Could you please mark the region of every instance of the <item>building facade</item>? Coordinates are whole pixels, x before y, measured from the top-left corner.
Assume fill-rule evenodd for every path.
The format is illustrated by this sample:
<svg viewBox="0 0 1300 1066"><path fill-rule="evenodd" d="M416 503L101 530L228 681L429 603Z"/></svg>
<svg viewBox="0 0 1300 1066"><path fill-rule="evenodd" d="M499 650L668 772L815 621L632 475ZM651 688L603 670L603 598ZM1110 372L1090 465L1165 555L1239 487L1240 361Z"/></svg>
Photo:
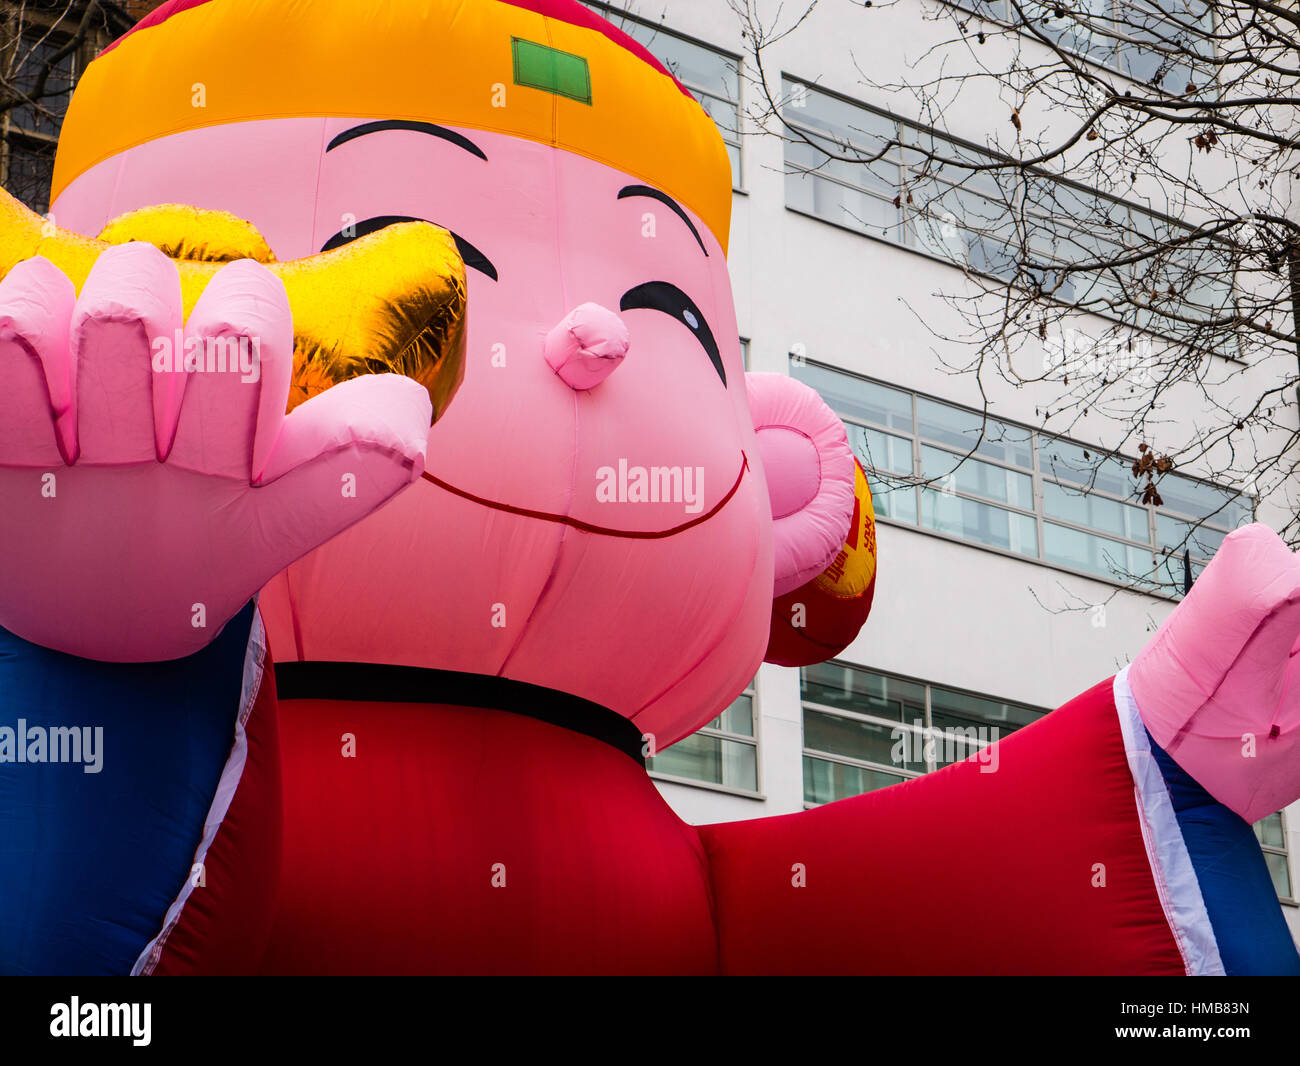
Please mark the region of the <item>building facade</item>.
<svg viewBox="0 0 1300 1066"><path fill-rule="evenodd" d="M863 69L879 84L906 78L909 58L943 35L941 0L906 0L865 17L858 5L819 5L799 29L765 48L763 67L791 127L865 150L892 139L905 147L869 166L836 167L799 139L777 136L755 117L758 87L739 19L726 0L622 0L587 5L613 19L670 67L718 123L732 155L735 188L729 262L748 369L791 374L816 388L842 418L875 492L880 560L874 611L857 640L833 662L802 670L763 665L750 688L714 722L648 764L660 791L684 819L695 824L789 813L928 773L1034 720L1125 666L1175 605L1168 579L1199 571L1229 530L1253 518L1281 528L1272 505L1196 471L1162 478L1160 506L1139 503L1126 457L1092 472L1108 440L1066 439L1041 431L1040 394L1015 388L989 396L996 419L986 421L975 379L949 373L934 359L936 296L960 284L961 263L997 277L1000 252L977 186L953 190L949 224L936 227L910 215L897 198L907 176L906 144L953 140L953 151L975 151L988 120L975 106L953 109L939 133L888 95L863 90ZM1295 857L1300 848L1300 803L1256 826L1289 925L1300 939ZM1163 587L1144 592L1131 576L1154 573ZM960 223L971 215L986 219L976 233ZM1196 523L1190 551L1176 551ZM1122 205L1140 225L1138 205Z"/></svg>

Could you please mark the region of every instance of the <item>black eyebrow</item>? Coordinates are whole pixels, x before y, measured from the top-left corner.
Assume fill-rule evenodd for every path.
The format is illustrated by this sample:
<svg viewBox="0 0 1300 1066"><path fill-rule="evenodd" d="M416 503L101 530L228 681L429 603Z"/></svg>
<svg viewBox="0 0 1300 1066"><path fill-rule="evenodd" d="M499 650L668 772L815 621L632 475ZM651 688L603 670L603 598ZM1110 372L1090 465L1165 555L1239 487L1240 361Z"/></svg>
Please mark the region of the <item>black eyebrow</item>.
<svg viewBox="0 0 1300 1066"><path fill-rule="evenodd" d="M637 286L627 291L620 300L620 311L640 309L653 309L664 313L687 327L696 338L707 355L725 388L727 384L726 373L719 348L703 313L685 292L671 283L662 281L652 281Z"/></svg>
<svg viewBox="0 0 1300 1066"><path fill-rule="evenodd" d="M395 224L410 222L430 222L431 220L410 216L385 215L371 218L355 223L350 234L345 230L333 235L321 249L322 253L346 245L352 241ZM499 280L497 269L488 257L475 246L453 231L449 231L465 266L479 271L495 281Z"/></svg>
<svg viewBox="0 0 1300 1066"><path fill-rule="evenodd" d="M618 192L618 200L633 197L647 197L659 201L675 212L688 227L707 258L709 253L697 229L681 206L670 197L661 191L652 187L644 185L627 185Z"/></svg>
<svg viewBox="0 0 1300 1066"><path fill-rule="evenodd" d="M382 120L363 124L344 131L332 139L326 149L326 153L354 139L374 133L393 130L401 130L419 132L445 140L486 161L486 155L476 144L461 134L449 129L432 123L404 120Z"/></svg>

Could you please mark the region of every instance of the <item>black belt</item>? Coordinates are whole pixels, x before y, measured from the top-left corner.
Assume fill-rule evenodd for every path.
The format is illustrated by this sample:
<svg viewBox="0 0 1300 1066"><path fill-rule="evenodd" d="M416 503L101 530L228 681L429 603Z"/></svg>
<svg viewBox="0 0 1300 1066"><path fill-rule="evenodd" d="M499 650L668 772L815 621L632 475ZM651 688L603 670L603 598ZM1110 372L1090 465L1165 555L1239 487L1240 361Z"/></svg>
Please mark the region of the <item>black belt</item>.
<svg viewBox="0 0 1300 1066"><path fill-rule="evenodd" d="M538 685L498 676L396 665L325 661L276 662L275 673L278 696L284 699L319 699L442 704L493 709L527 716L600 740L644 765L642 732L628 719L603 705Z"/></svg>

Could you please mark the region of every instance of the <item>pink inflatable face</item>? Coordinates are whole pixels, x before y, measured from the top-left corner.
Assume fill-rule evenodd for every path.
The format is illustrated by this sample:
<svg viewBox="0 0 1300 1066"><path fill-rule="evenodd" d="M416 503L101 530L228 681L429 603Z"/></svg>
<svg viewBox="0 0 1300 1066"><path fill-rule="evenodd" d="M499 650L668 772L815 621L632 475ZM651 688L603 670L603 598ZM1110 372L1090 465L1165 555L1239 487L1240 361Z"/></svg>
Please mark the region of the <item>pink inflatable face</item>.
<svg viewBox="0 0 1300 1066"><path fill-rule="evenodd" d="M59 224L93 235L116 214L153 203L178 202L229 210L257 224L282 260L314 253L397 219L426 218L454 232L470 270L469 348L463 389L429 437L426 481L296 565L267 589L262 602L276 657L384 662L507 676L578 695L613 708L667 744L711 718L752 675L765 647L772 593L771 514L749 413L725 257L717 240L692 213L634 177L601 163L535 143L476 130L348 119L292 119L219 126L160 139L107 161L76 180L53 207Z"/></svg>

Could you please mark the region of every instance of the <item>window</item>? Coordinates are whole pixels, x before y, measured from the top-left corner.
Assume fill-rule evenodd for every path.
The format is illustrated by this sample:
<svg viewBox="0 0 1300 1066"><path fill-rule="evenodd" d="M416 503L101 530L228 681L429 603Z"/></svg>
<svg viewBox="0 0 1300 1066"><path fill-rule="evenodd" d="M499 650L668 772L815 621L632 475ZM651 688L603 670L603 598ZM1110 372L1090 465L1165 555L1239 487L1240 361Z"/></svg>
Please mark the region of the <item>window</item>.
<svg viewBox="0 0 1300 1066"><path fill-rule="evenodd" d="M991 743L1046 714L1040 709L943 688L834 661L801 669L804 740L803 765L805 806L817 805L891 785L972 756Z"/></svg>
<svg viewBox="0 0 1300 1066"><path fill-rule="evenodd" d="M1157 482L1162 505L1142 505L1129 461L1016 424L983 417L980 413L875 382L799 358L791 358L791 375L816 389L845 423L850 445L869 475L877 516L1105 580L1137 581L1149 587L1182 588L1186 553L1195 578L1229 532L1252 519L1252 501L1243 494L1169 472Z"/></svg>
<svg viewBox="0 0 1300 1066"><path fill-rule="evenodd" d="M1114 318L1117 308L1127 308L1135 328L1160 333L1161 313L1134 306L1128 295L1166 289L1175 279L1180 289L1179 313L1204 320L1232 307L1230 249L1216 242L1199 240L1172 247L1191 231L1182 223L1051 176L974 168L1005 162L993 154L879 110L845 100L803 82L785 78L785 118L796 133L785 140L786 201L788 208L902 245L1002 281L1041 288L1049 296L1089 312ZM1114 262L1135 250L1164 249L1123 268L1084 270L1073 267ZM1240 354L1227 337L1215 340L1226 357Z"/></svg>
<svg viewBox="0 0 1300 1066"><path fill-rule="evenodd" d="M4 115L4 187L39 214L47 213L58 132L79 70L76 50L60 55L66 43L64 36L37 25L26 29L6 53L5 60L13 71L12 84L18 94L30 94L36 91L41 73L48 63L50 69L41 98L37 103L19 103Z"/></svg>
<svg viewBox="0 0 1300 1066"><path fill-rule="evenodd" d="M656 777L672 781L715 786L750 793L758 793L757 746L754 710L754 684L750 686L720 715L698 731L648 760L647 769Z"/></svg>
<svg viewBox="0 0 1300 1066"><path fill-rule="evenodd" d="M1285 822L1283 812L1277 812L1256 823L1254 829L1279 898L1290 902L1294 901L1293 887L1288 862Z"/></svg>
<svg viewBox="0 0 1300 1066"><path fill-rule="evenodd" d="M647 49L688 89L718 126L731 160L734 188L742 189L742 158L740 134L740 58L678 35L661 27L637 19L606 4L584 0L584 4L607 19Z"/></svg>
<svg viewBox="0 0 1300 1066"><path fill-rule="evenodd" d="M11 129L6 139L5 152L5 188L38 214L44 215L49 209L49 194L52 184L55 145L42 139L23 137L19 131Z"/></svg>
<svg viewBox="0 0 1300 1066"><path fill-rule="evenodd" d="M1205 68L1194 70L1186 53L1208 58L1213 56L1212 38L1214 26L1211 5L1205 0L1083 0L1071 6L1076 18L1054 16L1056 5L1022 0L1019 15L1008 0L948 0L953 6L995 20L1021 26L1030 20L1047 39L1096 63L1117 70L1134 81L1163 88L1173 95L1182 94L1189 82L1203 84L1211 75ZM1170 48L1185 50L1181 56L1169 56Z"/></svg>

